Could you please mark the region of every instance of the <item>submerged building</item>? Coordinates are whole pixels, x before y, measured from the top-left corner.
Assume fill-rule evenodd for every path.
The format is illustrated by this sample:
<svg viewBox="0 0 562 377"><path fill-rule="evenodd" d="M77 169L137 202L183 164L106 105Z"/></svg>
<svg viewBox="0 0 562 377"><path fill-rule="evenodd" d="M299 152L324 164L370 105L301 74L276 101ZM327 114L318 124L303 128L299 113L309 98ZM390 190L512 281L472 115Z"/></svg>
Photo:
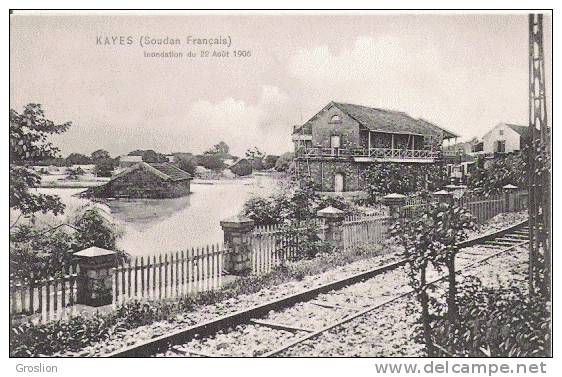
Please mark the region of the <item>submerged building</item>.
<svg viewBox="0 0 562 377"><path fill-rule="evenodd" d="M190 183L192 179L191 175L172 164L168 163L152 163L140 162L113 176L110 181L103 185L90 189L88 194L99 197L126 198L172 198L184 196L190 194Z"/></svg>

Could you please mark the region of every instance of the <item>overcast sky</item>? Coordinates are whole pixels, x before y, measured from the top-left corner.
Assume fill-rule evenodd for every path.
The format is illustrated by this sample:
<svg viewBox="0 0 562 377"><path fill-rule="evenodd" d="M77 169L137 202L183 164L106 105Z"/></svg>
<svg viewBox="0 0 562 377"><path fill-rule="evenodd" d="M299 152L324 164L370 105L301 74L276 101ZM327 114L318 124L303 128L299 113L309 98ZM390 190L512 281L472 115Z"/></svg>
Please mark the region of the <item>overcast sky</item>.
<svg viewBox="0 0 562 377"><path fill-rule="evenodd" d="M422 117L465 137L480 136L499 122L528 124L528 23L526 15L389 15L351 16L136 16L11 16L11 107L19 112L29 102L42 103L48 118L59 122L72 121L72 129L55 139L64 156L71 152L89 153L98 148L106 149L113 155L124 154L135 149L154 149L161 152L201 152L223 139L237 155L254 145L272 154L291 150L290 134L293 125L304 122L332 100L404 111L415 117ZM201 38L231 36L231 49L251 50L250 58L201 58L189 59L145 58L142 52L181 51L199 51L209 47L184 44L188 35ZM139 47L140 36L180 38L183 45ZM122 46L96 45L99 36L131 36L134 44ZM546 57L550 58L550 28L547 22ZM211 51L225 49L216 45Z"/></svg>

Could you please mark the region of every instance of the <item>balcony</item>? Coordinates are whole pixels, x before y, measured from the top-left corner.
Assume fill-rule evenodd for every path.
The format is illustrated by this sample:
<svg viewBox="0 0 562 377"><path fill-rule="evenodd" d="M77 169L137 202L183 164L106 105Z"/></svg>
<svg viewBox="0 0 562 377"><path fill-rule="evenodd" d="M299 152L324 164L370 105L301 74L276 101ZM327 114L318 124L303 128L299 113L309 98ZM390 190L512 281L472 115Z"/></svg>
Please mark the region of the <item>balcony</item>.
<svg viewBox="0 0 562 377"><path fill-rule="evenodd" d="M441 151L437 151L424 149L420 150L414 149L369 148L330 148L315 147L311 148L298 148L296 151L297 158L336 159L352 159L357 162L373 162L377 161L400 162L432 162L437 159L441 158Z"/></svg>

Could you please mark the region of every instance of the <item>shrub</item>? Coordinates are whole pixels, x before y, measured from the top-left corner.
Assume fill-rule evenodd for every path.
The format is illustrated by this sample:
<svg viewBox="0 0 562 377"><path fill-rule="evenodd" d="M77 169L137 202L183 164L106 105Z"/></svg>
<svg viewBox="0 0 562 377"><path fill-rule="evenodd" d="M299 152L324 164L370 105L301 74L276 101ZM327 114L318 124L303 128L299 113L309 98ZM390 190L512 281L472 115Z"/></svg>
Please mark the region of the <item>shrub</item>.
<svg viewBox="0 0 562 377"><path fill-rule="evenodd" d="M371 165L366 172L366 190L369 196L373 201L382 196L392 193L397 193L406 195L421 191L427 189L434 191L446 184L446 177L443 170L434 165L429 166L421 165L397 163L377 163Z"/></svg>
<svg viewBox="0 0 562 377"><path fill-rule="evenodd" d="M246 176L252 174L253 168L253 166L247 159L243 159L238 161L235 165L231 166L230 169L233 173L239 176Z"/></svg>
<svg viewBox="0 0 562 377"><path fill-rule="evenodd" d="M220 156L213 154L202 154L204 155L200 155L196 156L197 164L211 170L219 171L223 170L226 166Z"/></svg>
<svg viewBox="0 0 562 377"><path fill-rule="evenodd" d="M175 164L182 170L192 175L192 176L195 175L196 168L197 164L197 162L196 158L192 155L188 153L175 153L174 155L176 160Z"/></svg>
<svg viewBox="0 0 562 377"><path fill-rule="evenodd" d="M275 163L275 170L280 172L284 172L288 171L294 159L294 153L292 152L287 152L280 156Z"/></svg>
<svg viewBox="0 0 562 377"><path fill-rule="evenodd" d="M475 170L468 179L468 187L473 190L480 192L486 195L491 195L496 194L502 191L504 185L511 184L521 187L527 187L527 173L526 175L527 166L522 154L515 154L497 158L491 162L485 167L483 163L479 162Z"/></svg>
<svg viewBox="0 0 562 377"><path fill-rule="evenodd" d="M444 319L447 313L443 308L436 312L438 319L434 326L434 339L439 344L446 344L454 339L455 356L464 357L547 357L551 356L550 344L551 334L551 314L548 303L539 295L530 295L517 287L503 288L496 289L484 287L478 278L467 279L459 288L460 293L457 298L459 307L459 317L458 328L452 337L449 332Z"/></svg>
<svg viewBox="0 0 562 377"><path fill-rule="evenodd" d="M275 167L276 163L279 158L279 156L273 155L267 155L264 160L263 162L264 166L263 165L264 169L271 169Z"/></svg>
<svg viewBox="0 0 562 377"><path fill-rule="evenodd" d="M95 164L94 172L96 176L101 177L111 177L116 165L115 161L111 159L102 159L96 161Z"/></svg>

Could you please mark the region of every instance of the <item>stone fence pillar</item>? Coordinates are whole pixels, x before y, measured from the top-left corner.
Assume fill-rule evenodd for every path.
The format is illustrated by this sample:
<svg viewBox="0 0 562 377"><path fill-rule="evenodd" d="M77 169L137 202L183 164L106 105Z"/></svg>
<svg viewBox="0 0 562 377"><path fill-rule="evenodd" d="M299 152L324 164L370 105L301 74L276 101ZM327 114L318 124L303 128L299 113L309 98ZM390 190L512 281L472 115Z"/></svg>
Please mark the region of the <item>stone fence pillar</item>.
<svg viewBox="0 0 562 377"><path fill-rule="evenodd" d="M246 275L252 272L252 260L251 255L252 251L251 244L251 235L254 229L254 221L248 218L241 216L235 216L219 222L224 232L224 241L228 246L230 252L225 255L224 262L224 268L230 273L236 275Z"/></svg>
<svg viewBox="0 0 562 377"><path fill-rule="evenodd" d="M454 201L453 193L445 190L442 190L438 191L433 194L436 199L437 197L438 202L441 203L450 204L452 205Z"/></svg>
<svg viewBox="0 0 562 377"><path fill-rule="evenodd" d="M510 184L503 186L505 204L505 208L506 212L514 212L516 209L516 198L518 187L514 185Z"/></svg>
<svg viewBox="0 0 562 377"><path fill-rule="evenodd" d="M112 304L113 286L113 268L117 267L117 257L115 251L105 249L97 247L90 247L74 254L74 257L78 264L79 268L79 273L77 279L77 303L96 307Z"/></svg>
<svg viewBox="0 0 562 377"><path fill-rule="evenodd" d="M338 250L342 251L344 247L343 232L343 224L345 217L345 212L331 206L318 211L317 212L317 217L323 220L325 226L322 233L322 237L324 241L329 243Z"/></svg>
<svg viewBox="0 0 562 377"><path fill-rule="evenodd" d="M407 196L397 193L393 193L382 197L383 204L389 207L389 216L393 222L398 220L402 221L404 217L403 211L403 207L405 206Z"/></svg>

